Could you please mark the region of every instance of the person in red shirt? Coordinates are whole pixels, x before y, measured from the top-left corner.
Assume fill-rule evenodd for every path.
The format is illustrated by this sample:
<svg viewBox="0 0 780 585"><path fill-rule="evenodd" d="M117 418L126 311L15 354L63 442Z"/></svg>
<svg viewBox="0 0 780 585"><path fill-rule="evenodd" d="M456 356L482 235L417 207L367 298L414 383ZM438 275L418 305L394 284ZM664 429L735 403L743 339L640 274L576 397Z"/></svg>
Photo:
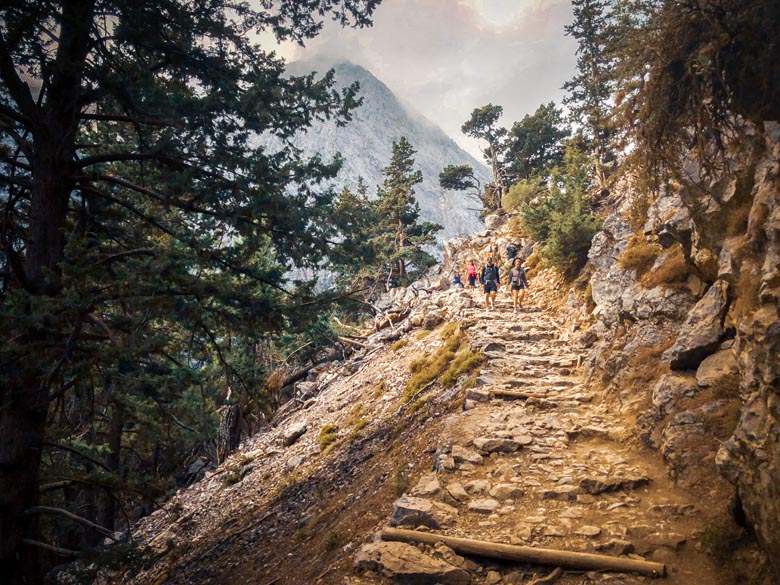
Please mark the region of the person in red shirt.
<svg viewBox="0 0 780 585"><path fill-rule="evenodd" d="M477 269L475 265L473 260L470 260L469 264L466 268L466 273L468 280L468 288L475 289L475 287L477 276Z"/></svg>

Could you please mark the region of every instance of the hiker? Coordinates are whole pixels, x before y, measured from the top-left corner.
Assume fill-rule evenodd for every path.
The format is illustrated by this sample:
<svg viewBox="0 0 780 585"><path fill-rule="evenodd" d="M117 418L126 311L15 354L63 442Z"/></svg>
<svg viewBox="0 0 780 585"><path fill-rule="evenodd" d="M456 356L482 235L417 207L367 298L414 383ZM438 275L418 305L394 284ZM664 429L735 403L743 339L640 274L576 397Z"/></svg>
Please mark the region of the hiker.
<svg viewBox="0 0 780 585"><path fill-rule="evenodd" d="M516 255L518 251L518 245L514 243L510 243L507 247L506 249L507 255L507 260L510 261L514 260Z"/></svg>
<svg viewBox="0 0 780 585"><path fill-rule="evenodd" d="M474 263L474 260L470 260L469 264L466 268L466 273L468 280L468 287L473 290L475 286L477 278L477 269Z"/></svg>
<svg viewBox="0 0 780 585"><path fill-rule="evenodd" d="M525 293L525 289L529 287L526 273L524 269L520 258L516 258L514 261L514 265L509 274L509 281L513 297L513 312L517 312L518 308L522 308L522 303Z"/></svg>
<svg viewBox="0 0 780 585"><path fill-rule="evenodd" d="M464 287L459 270L456 268L453 273L453 280L452 282L453 286L458 286L462 288Z"/></svg>
<svg viewBox="0 0 780 585"><path fill-rule="evenodd" d="M495 300L498 289L500 285L499 267L493 263L493 259L492 256L487 258L487 264L481 268L480 281L483 284L485 296L485 309L495 308Z"/></svg>

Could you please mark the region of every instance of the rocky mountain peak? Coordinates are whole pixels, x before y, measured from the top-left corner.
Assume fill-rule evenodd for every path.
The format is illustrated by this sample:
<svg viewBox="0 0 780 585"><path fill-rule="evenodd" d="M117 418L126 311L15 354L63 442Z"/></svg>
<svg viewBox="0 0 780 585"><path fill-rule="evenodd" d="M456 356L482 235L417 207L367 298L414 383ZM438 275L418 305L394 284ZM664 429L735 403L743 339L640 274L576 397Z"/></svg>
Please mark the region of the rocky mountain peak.
<svg viewBox="0 0 780 585"><path fill-rule="evenodd" d="M375 186L383 183L382 170L390 161L392 143L404 136L416 150L415 158L416 166L423 173L423 182L415 187L415 196L421 208L421 220L440 224L445 227L437 236L439 242L466 235L472 235L485 228L478 216L482 204L464 192L445 191L438 184L438 175L444 167L450 164L468 164L473 167L478 178L484 182L490 177L486 167L462 149L436 125L410 107L403 104L385 84L365 68L347 61L331 62L320 59L292 62L288 67L288 72L295 75L307 74L314 71L323 73L332 67L335 71L337 87L344 87L355 81L359 83L363 104L354 112L352 121L342 128L329 121L315 123L308 131L295 137L291 142L307 155L319 154L328 159L339 153L346 159L336 182L337 186L345 185L353 190L357 188L358 176L363 178L371 196L375 194ZM271 137L263 137L264 142L273 148L279 144Z"/></svg>

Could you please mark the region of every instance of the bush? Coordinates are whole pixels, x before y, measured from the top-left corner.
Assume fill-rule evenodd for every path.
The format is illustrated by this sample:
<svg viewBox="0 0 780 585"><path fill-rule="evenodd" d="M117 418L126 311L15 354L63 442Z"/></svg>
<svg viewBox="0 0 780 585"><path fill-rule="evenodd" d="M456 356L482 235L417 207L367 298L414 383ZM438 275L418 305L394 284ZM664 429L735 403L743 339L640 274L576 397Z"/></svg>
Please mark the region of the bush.
<svg viewBox="0 0 780 585"><path fill-rule="evenodd" d="M627 247L618 259L619 266L625 270L636 270L637 276L641 276L648 271L659 257L663 250L660 245L647 242L640 236L635 236L630 239Z"/></svg>
<svg viewBox="0 0 780 585"><path fill-rule="evenodd" d="M594 236L600 228L600 223L596 218L589 214L570 209L559 216L557 221L550 226L549 236L540 253L554 266L568 276L572 276L580 271L586 264L591 243Z"/></svg>
<svg viewBox="0 0 780 585"><path fill-rule="evenodd" d="M532 200L543 192L543 188L537 179L522 179L511 186L507 192L502 197L501 205L505 210L510 211L518 208L522 205Z"/></svg>
<svg viewBox="0 0 780 585"><path fill-rule="evenodd" d="M541 244L539 254L554 267L568 276L573 276L585 265L593 236L599 231L601 223L592 213L586 197L582 192L573 187L570 191L564 191L555 184L551 189L524 203L521 208L523 223L532 238Z"/></svg>

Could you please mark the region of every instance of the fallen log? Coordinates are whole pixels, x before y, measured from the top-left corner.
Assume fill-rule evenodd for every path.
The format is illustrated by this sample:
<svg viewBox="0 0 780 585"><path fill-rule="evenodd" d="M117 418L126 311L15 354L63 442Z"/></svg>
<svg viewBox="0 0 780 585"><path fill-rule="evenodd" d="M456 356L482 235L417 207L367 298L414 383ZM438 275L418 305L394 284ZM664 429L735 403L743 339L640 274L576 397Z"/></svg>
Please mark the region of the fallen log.
<svg viewBox="0 0 780 585"><path fill-rule="evenodd" d="M628 559L604 555L511 545L448 536L411 530L387 528L381 531L381 538L385 540L412 543L418 542L432 545L442 542L459 554L475 555L506 560L556 566L584 570L600 570L633 573L654 577L665 577L667 567L661 563Z"/></svg>
<svg viewBox="0 0 780 585"><path fill-rule="evenodd" d="M549 397L545 395L536 394L516 391L496 389L497 390L490 390L489 392L492 397L515 398L520 399L548 399Z"/></svg>
<svg viewBox="0 0 780 585"><path fill-rule="evenodd" d="M363 348L367 347L366 346L366 344L360 342L350 338L343 336L338 336L339 340L345 343L354 345Z"/></svg>

